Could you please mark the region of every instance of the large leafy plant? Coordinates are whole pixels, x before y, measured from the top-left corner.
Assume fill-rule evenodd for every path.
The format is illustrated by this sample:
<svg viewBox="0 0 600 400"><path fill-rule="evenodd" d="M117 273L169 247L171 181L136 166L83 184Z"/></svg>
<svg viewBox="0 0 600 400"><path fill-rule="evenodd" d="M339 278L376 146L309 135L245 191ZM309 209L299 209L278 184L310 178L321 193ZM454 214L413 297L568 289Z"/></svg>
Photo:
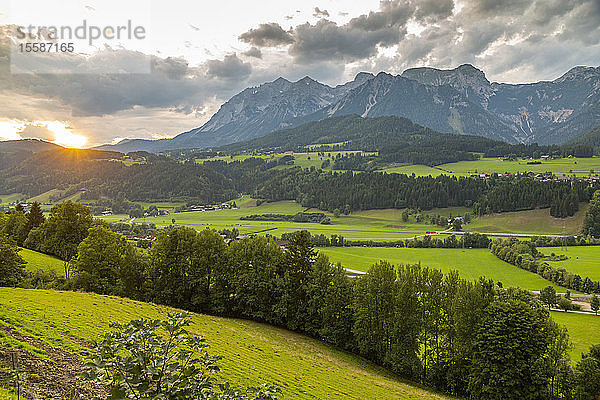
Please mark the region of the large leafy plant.
<svg viewBox="0 0 600 400"><path fill-rule="evenodd" d="M108 392L106 400L141 399L164 400L197 399L274 400L279 389L267 384L241 392L232 387L227 382L218 384L214 374L220 370L216 363L222 358L217 355L209 355L207 350L209 346L204 338L190 333L186 329L190 324L190 316L185 313L170 313L167 321L139 319L124 324L115 322L111 323L112 330L94 348L94 355L84 367L84 371L79 377L107 386Z"/></svg>

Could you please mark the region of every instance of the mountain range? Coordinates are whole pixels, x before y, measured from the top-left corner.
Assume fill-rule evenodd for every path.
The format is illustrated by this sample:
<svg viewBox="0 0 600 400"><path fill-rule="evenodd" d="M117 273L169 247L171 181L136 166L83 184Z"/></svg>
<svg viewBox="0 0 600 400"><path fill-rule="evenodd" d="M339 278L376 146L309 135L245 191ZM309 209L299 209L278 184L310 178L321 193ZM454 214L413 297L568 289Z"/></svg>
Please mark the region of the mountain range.
<svg viewBox="0 0 600 400"><path fill-rule="evenodd" d="M448 71L426 67L409 69L399 75L360 73L351 82L333 88L307 77L293 83L283 78L244 90L231 98L201 127L182 133L171 139L152 140L126 139L114 145L106 145L99 148L124 152L143 150L152 152L182 148L214 148L264 136L272 131L295 127L308 122L339 116L356 114L365 117L398 116L443 133L470 134L513 143L563 144L600 125L600 67L575 67L556 80L532 83L514 84L490 82L482 71L468 63Z"/></svg>

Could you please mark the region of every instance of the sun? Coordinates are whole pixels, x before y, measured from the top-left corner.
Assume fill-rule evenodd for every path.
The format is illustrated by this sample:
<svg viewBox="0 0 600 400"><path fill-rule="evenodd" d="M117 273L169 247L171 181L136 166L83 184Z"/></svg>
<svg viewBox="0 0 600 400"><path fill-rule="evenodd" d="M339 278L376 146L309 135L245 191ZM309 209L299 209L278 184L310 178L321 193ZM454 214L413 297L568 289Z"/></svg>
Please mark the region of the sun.
<svg viewBox="0 0 600 400"><path fill-rule="evenodd" d="M66 124L60 121L47 121L42 123L55 135L54 143L65 147L74 148L82 148L86 144L87 140L85 136L73 133L70 127Z"/></svg>

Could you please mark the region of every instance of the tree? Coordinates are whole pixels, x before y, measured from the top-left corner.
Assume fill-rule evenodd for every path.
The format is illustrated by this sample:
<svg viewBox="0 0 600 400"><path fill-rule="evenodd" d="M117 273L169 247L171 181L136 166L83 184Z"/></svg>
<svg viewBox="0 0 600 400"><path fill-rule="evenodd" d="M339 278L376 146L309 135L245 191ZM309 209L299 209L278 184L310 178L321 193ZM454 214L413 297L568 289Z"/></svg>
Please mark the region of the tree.
<svg viewBox="0 0 600 400"><path fill-rule="evenodd" d="M21 246L24 242L26 238L28 233L27 228L27 217L21 206L21 210L16 209L6 215L4 219L2 230L0 233L5 235L9 237L14 240L17 245Z"/></svg>
<svg viewBox="0 0 600 400"><path fill-rule="evenodd" d="M589 352L582 355L582 359L577 363L575 370L575 375L576 385L575 389L576 399L581 400L597 400L600 396L600 345L595 345L591 347Z"/></svg>
<svg viewBox="0 0 600 400"><path fill-rule="evenodd" d="M585 216L584 222L584 226L583 230L584 234L597 238L600 237L600 190L596 190L590 202L589 201L589 206Z"/></svg>
<svg viewBox="0 0 600 400"><path fill-rule="evenodd" d="M458 218L454 218L451 225L453 230L456 231L461 231L462 229L462 221Z"/></svg>
<svg viewBox="0 0 600 400"><path fill-rule="evenodd" d="M548 313L526 298L525 294L518 293L504 298L497 299L486 308L476 334L474 350L469 386L472 397L483 400L534 400L542 398L546 390L548 374L539 368L550 343L550 338L547 332L550 328L550 321Z"/></svg>
<svg viewBox="0 0 600 400"><path fill-rule="evenodd" d="M564 310L566 312L570 311L572 308L572 302L566 296L564 297L560 297L558 300L558 304L560 309Z"/></svg>
<svg viewBox="0 0 600 400"><path fill-rule="evenodd" d="M590 302L590 306L591 308L595 313L597 316L598 311L600 308L600 299L597 295L593 295Z"/></svg>
<svg viewBox="0 0 600 400"><path fill-rule="evenodd" d="M26 263L18 253L18 248L10 240L7 236L0 234L0 286L5 286L14 287L21 283L24 276L24 266Z"/></svg>
<svg viewBox="0 0 600 400"><path fill-rule="evenodd" d="M93 217L88 207L81 204L67 201L53 207L47 220L40 226L41 234L43 241L39 247L43 252L54 255L67 262L76 255L78 245L88 236L88 230L94 223Z"/></svg>
<svg viewBox="0 0 600 400"><path fill-rule="evenodd" d="M89 235L78 245L77 257L73 262L77 275L75 286L79 288L101 294L118 295L133 298L141 298L141 289L143 285L143 278L145 263L142 257L134 246L128 242L123 235L115 233L103 226L95 226L89 229Z"/></svg>
<svg viewBox="0 0 600 400"><path fill-rule="evenodd" d="M282 324L284 322L276 317L274 310L276 304L280 301L282 285L280 275L283 263L283 253L276 243L261 236L257 236L232 242L229 247L229 262L231 266L232 273L229 278L232 282L233 289L234 315L272 323Z"/></svg>
<svg viewBox="0 0 600 400"><path fill-rule="evenodd" d="M317 254L310 239L310 234L306 231L299 231L294 234L284 255L284 293L282 299L283 303L279 310L285 314L285 320L288 328L292 330L303 330L306 324L306 308L308 305L308 298L307 291L308 277L310 273Z"/></svg>
<svg viewBox="0 0 600 400"><path fill-rule="evenodd" d="M545 286L540 292L540 299L543 303L547 305L549 310L553 305L557 304L557 299L556 292L553 286Z"/></svg>
<svg viewBox="0 0 600 400"><path fill-rule="evenodd" d="M32 229L39 227L45 222L45 217L40 206L39 202L33 202L30 209L29 213L27 215L27 224L26 229L28 234Z"/></svg>
<svg viewBox="0 0 600 400"><path fill-rule="evenodd" d="M105 385L109 394L105 400L130 399L157 399L180 400L195 398L211 400L275 400L276 394L281 393L280 389L267 384L246 390L250 396L236 390L227 383L218 385L213 375L220 370L216 363L222 358L217 355L210 355L207 350L209 346L204 338L187 332L187 328L192 322L188 314L170 314L167 321L141 319L125 324L115 322L111 323L112 332L107 333L101 341L95 345L91 359L84 366L84 371L79 375L83 379Z"/></svg>

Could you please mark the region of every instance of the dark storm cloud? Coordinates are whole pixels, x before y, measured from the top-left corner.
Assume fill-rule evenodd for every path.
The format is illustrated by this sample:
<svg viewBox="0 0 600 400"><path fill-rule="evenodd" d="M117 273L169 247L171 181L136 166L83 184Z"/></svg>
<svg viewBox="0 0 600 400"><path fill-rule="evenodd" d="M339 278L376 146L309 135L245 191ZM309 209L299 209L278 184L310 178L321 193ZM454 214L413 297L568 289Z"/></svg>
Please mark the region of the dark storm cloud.
<svg viewBox="0 0 600 400"><path fill-rule="evenodd" d="M294 40L291 35L287 32L277 23L266 23L260 25L258 28L252 29L239 36L240 40L258 47L273 47L285 45L293 43Z"/></svg>
<svg viewBox="0 0 600 400"><path fill-rule="evenodd" d="M398 42L405 33L405 29L397 26L374 29L371 25L367 31L364 27L373 21L365 21L363 27L349 25L339 26L334 22L326 20L321 20L313 25L307 23L294 28L294 42L289 49L289 53L300 63L308 63L326 60L336 60L351 61L376 55L378 45L388 45Z"/></svg>
<svg viewBox="0 0 600 400"><path fill-rule="evenodd" d="M208 60L206 64L208 68L207 75L213 78L218 78L240 80L247 78L250 74L252 70L251 64L245 63L234 54L225 56L223 60Z"/></svg>
<svg viewBox="0 0 600 400"><path fill-rule="evenodd" d="M288 53L298 66L325 61L352 63L361 67L384 68L393 73L400 73L403 69L425 64L441 68L454 67L463 63L473 63L493 75L516 80L532 80L534 71L539 71L539 79L552 78L576 64L600 65L600 0L462 0L458 9L457 2L452 0L389 0L380 2L379 9L354 18L342 25L323 18L315 24L305 23L284 32L286 41L278 41L277 45L288 45ZM379 54L378 48L396 46L397 54L390 56L389 51ZM420 27L417 34L407 34L407 27L416 22ZM257 36L260 27L241 36ZM273 44L262 45L254 41L256 47L269 47Z"/></svg>
<svg viewBox="0 0 600 400"><path fill-rule="evenodd" d="M59 70L61 63L77 63L89 73L75 74L11 74L8 63L9 44L6 32L2 31L0 46L0 91L25 96L33 96L57 102L47 104L48 110L58 104L71 110L71 114L76 117L99 116L112 114L139 106L149 108L168 108L176 111L186 106L198 107L215 97L224 98L245 87L246 81L252 70L251 65L240 60L235 54L227 56L222 60L211 60L197 67L190 67L184 58L169 58L151 57L151 73L143 74L107 74L102 72L102 67L110 63L126 66L130 63L139 62L139 53L121 49L107 48L87 58L76 55L62 57L42 58L42 62L55 64L50 66ZM32 56L33 64L36 58Z"/></svg>

